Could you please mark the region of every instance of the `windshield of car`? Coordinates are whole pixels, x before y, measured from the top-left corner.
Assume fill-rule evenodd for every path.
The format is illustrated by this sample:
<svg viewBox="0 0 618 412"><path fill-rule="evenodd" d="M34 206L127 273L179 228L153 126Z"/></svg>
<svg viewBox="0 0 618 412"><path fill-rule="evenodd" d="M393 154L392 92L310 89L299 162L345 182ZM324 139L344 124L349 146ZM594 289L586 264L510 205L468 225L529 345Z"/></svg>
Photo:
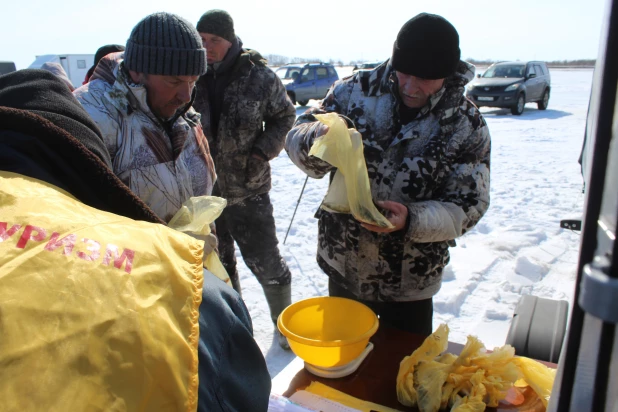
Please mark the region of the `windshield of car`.
<svg viewBox="0 0 618 412"><path fill-rule="evenodd" d="M294 67L290 68L286 67L282 67L282 68L277 69L275 73L281 79L292 79L296 78L299 74L300 72L300 68Z"/></svg>
<svg viewBox="0 0 618 412"><path fill-rule="evenodd" d="M500 65L491 67L481 76L484 78L520 78L524 77L525 65Z"/></svg>

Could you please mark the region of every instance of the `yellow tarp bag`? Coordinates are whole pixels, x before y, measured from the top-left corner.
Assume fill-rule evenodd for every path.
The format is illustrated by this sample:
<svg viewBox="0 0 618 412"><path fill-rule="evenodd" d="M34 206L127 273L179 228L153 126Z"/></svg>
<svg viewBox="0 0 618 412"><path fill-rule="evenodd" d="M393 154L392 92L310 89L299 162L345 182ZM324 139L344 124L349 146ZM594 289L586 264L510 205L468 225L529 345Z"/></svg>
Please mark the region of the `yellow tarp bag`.
<svg viewBox="0 0 618 412"><path fill-rule="evenodd" d="M10 411L195 411L197 406L198 372L197 346L199 337L198 312L203 281L203 242L162 225L136 221L86 206L66 192L44 182L12 173L0 172L0 409Z"/></svg>
<svg viewBox="0 0 618 412"><path fill-rule="evenodd" d="M318 120L329 127L328 133L315 140L308 154L323 160L337 168L336 172L321 207L327 211L342 213L351 213L358 221L385 228L392 228L393 226L378 210L373 202L363 148L362 137L360 133L354 129L348 129L345 122L335 113L314 115Z"/></svg>
<svg viewBox="0 0 618 412"><path fill-rule="evenodd" d="M168 226L174 229L198 238L211 234L210 226L220 215L227 204L226 200L222 198L213 196L190 197L169 222ZM215 251L213 251L204 257L204 266L212 273L220 279L224 281L228 286L232 287L231 281L228 274Z"/></svg>

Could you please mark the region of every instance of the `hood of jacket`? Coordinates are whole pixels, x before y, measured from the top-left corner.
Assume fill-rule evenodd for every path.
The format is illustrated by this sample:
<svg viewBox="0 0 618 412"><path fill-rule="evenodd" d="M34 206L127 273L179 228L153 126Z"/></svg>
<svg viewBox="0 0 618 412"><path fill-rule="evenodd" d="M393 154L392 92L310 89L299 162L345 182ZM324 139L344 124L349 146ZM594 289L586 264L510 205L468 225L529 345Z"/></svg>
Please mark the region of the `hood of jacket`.
<svg viewBox="0 0 618 412"><path fill-rule="evenodd" d="M64 83L49 71L38 69L24 69L0 77L0 106L24 110L40 116L51 122L76 138L104 163L111 168L111 160L103 142L102 136L100 131L94 122L81 106Z"/></svg>
<svg viewBox="0 0 618 412"><path fill-rule="evenodd" d="M46 181L64 189L83 202L93 207L139 220L162 223L160 219L116 177L111 169L111 160L102 138L100 130L61 80L49 72L43 70L25 69L0 77L0 144L0 169L15 172Z"/></svg>
<svg viewBox="0 0 618 412"><path fill-rule="evenodd" d="M146 87L142 84L134 83L123 63L124 57L124 52L116 52L108 55L101 59L89 81L102 80L113 86L112 95L110 100L123 114L129 114L135 110L141 111L148 115L153 121L161 124L166 128L174 124L177 119L182 116L192 107L195 97L195 88L192 94L191 101L186 105L179 109L173 117L169 119L162 119L155 115L150 108L147 101L148 93Z"/></svg>

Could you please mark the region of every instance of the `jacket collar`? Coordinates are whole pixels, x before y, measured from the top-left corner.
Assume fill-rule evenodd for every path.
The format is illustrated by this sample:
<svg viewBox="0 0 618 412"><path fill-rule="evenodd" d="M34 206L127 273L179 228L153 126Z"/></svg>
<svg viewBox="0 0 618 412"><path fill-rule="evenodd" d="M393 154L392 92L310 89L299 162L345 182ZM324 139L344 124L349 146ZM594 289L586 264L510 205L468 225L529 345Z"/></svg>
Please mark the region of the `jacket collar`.
<svg viewBox="0 0 618 412"><path fill-rule="evenodd" d="M442 121L455 115L463 97L465 85L474 78L475 67L467 62L460 61L454 74L446 79L442 88L436 93L430 97L426 105L420 109L416 117L418 119L435 110ZM361 86L366 96L392 95L393 109L397 114L401 101L398 91L396 76L389 60L370 72L359 72ZM399 131L393 139L387 142L377 142L367 141L369 145L381 151L396 145L402 141L410 139L414 137L411 131L414 127L411 122L405 125L399 124L399 115L395 116L396 127Z"/></svg>
<svg viewBox="0 0 618 412"><path fill-rule="evenodd" d="M466 84L474 79L475 71L475 67L468 63L460 60L454 74L445 79L444 85L437 93L430 97L425 107L421 108L419 115L423 115L431 111L438 106L445 95L449 101L455 96L459 99L463 92ZM388 60L367 74L361 72L361 76L363 75L368 76L366 96L378 96L389 93L392 94L396 101L400 103L397 87L395 72L391 65L390 60Z"/></svg>
<svg viewBox="0 0 618 412"><path fill-rule="evenodd" d="M233 42L231 47L226 54L223 60L219 62L208 65L208 75L212 75L213 73L220 74L224 74L228 72L234 66L237 59L242 51L242 42L240 38L236 37Z"/></svg>
<svg viewBox="0 0 618 412"><path fill-rule="evenodd" d="M242 48L243 44L240 38L237 38L238 42L238 48L232 47L222 62L215 67L215 65L209 65L206 76L212 76L214 72L216 75L223 74L228 74L235 78L249 73L254 66L258 65L267 66L267 60L257 51L252 49Z"/></svg>
<svg viewBox="0 0 618 412"><path fill-rule="evenodd" d="M118 59L117 64L113 69L113 75L115 82L105 94L110 103L126 116L136 111L142 112L155 122L164 126L164 124L174 125L191 107L195 98L196 90L194 89L191 100L188 104L178 111L173 118L168 121L158 118L151 110L147 101L147 91L144 85L134 83L124 65L122 59Z"/></svg>

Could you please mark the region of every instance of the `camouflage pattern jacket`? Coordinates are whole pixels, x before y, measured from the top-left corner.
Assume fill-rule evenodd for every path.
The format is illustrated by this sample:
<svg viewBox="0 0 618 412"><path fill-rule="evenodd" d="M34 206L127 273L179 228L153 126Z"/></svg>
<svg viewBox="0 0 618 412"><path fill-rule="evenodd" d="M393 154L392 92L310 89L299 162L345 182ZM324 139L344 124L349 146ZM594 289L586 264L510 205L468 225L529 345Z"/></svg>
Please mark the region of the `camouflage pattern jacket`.
<svg viewBox="0 0 618 412"><path fill-rule="evenodd" d="M318 264L331 279L365 301L411 301L431 298L440 289L442 272L449 260L448 246L454 246L454 240L473 227L487 210L489 203L490 136L484 120L475 106L464 97L464 87L474 76L474 67L461 61L454 75L445 80L443 88L436 93L411 121L401 125L399 118L399 100L395 73L387 62L372 71L359 72L334 84L320 108L312 111L336 112L349 118L363 137L364 149L373 199L395 201L407 206L409 215L407 229L387 234L380 234L364 229L351 215L330 213L320 209L316 215L319 220ZM318 125L310 111L299 118L287 137L286 149L292 161L310 176L320 178L333 170L332 166L308 154Z"/></svg>
<svg viewBox="0 0 618 412"><path fill-rule="evenodd" d="M168 222L179 209L184 201L193 196L211 195L216 176L207 141L201 128L200 117L190 106L167 128L151 111L147 103L147 92L144 86L133 84L129 76L121 65L123 53L114 53L103 58L97 66L90 82L75 90L74 94L101 130L104 142L111 156L114 173L164 221Z"/></svg>
<svg viewBox="0 0 618 412"><path fill-rule="evenodd" d="M271 190L271 175L269 161L277 156L284 147L285 136L292 126L296 117L295 109L288 97L284 86L258 52L243 48L228 77L228 83L224 91L223 102L216 135L209 130L210 122L210 110L204 75L197 83L198 92L194 104L195 109L202 115L202 125L207 136L218 173L217 188L221 196L227 199L229 206L255 195L267 193ZM265 160L258 160L251 156L252 152L259 154Z"/></svg>

